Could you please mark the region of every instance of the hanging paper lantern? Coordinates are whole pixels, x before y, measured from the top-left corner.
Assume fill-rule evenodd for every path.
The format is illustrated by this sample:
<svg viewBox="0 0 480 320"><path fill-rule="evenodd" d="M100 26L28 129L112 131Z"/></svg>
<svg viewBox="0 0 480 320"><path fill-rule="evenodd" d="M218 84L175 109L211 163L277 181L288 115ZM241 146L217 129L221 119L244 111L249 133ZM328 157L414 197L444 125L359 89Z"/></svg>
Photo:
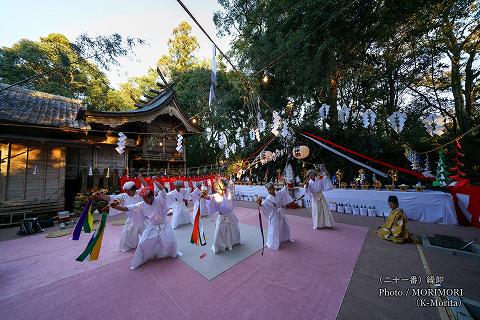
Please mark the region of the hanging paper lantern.
<svg viewBox="0 0 480 320"><path fill-rule="evenodd" d="M309 156L309 148L306 146L302 145L302 146L295 147L293 150L293 156L297 159L303 159Z"/></svg>
<svg viewBox="0 0 480 320"><path fill-rule="evenodd" d="M272 158L273 153L270 151L264 151L263 156L264 159L268 161L269 160Z"/></svg>

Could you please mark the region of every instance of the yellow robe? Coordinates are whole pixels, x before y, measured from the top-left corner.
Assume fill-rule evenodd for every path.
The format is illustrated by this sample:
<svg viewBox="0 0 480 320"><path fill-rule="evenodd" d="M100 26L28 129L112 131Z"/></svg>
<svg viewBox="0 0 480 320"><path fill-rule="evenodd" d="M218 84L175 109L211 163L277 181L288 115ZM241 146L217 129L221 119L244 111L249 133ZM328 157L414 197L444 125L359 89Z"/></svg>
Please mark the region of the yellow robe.
<svg viewBox="0 0 480 320"><path fill-rule="evenodd" d="M401 208L397 208L391 212L384 225L379 228L376 233L380 238L391 241L395 243L402 243L410 241L410 236L407 229L407 218L405 214Z"/></svg>

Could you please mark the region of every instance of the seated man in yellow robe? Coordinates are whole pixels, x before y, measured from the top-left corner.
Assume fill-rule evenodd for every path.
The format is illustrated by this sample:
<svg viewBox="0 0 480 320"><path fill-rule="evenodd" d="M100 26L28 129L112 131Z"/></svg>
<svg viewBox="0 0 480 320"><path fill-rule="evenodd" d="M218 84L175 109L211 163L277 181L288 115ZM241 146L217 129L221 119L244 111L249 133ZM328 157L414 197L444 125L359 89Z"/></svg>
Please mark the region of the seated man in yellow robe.
<svg viewBox="0 0 480 320"><path fill-rule="evenodd" d="M378 228L376 233L380 238L391 241L395 243L402 243L407 242L411 240L409 233L407 229L407 218L404 212L399 206L398 198L395 196L389 196L388 201L389 207L392 209L384 225Z"/></svg>

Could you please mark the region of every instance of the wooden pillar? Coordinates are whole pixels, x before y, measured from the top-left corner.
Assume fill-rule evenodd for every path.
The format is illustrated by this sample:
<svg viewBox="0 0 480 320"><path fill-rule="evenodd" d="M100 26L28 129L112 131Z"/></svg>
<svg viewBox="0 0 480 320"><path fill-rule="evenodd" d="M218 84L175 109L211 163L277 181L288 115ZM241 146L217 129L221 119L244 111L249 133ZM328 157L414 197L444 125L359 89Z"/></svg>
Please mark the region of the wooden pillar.
<svg viewBox="0 0 480 320"><path fill-rule="evenodd" d="M26 198L27 181L28 171L29 152L29 148L27 144L26 148L26 152L25 169L24 175L23 192L23 200L27 199Z"/></svg>
<svg viewBox="0 0 480 320"><path fill-rule="evenodd" d="M119 182L118 169L114 169L112 181L112 186L115 191L119 189L118 186Z"/></svg>
<svg viewBox="0 0 480 320"><path fill-rule="evenodd" d="M98 168L94 168L96 169L93 169L93 187L94 189L98 189L99 183L99 172Z"/></svg>
<svg viewBox="0 0 480 320"><path fill-rule="evenodd" d="M10 161L10 144L0 144L0 159L4 159L0 162L0 202L4 202L6 197L7 181L8 169Z"/></svg>
<svg viewBox="0 0 480 320"><path fill-rule="evenodd" d="M104 189L108 189L109 187L109 169L107 168L105 168L103 172L103 187Z"/></svg>
<svg viewBox="0 0 480 320"><path fill-rule="evenodd" d="M87 191L88 176L88 172L89 168L81 168L80 172L81 178L81 188L80 192L82 193L86 193Z"/></svg>

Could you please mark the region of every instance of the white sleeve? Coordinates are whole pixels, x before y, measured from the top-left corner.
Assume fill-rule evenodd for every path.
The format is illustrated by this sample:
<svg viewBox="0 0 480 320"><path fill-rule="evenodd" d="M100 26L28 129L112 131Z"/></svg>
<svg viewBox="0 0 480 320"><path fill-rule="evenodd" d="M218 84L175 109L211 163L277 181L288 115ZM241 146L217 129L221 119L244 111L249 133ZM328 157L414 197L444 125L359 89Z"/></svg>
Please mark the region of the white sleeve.
<svg viewBox="0 0 480 320"><path fill-rule="evenodd" d="M125 198L124 198L126 194L124 193L119 193L121 194L113 195L109 195L109 203L111 203L116 200L121 200L123 204Z"/></svg>
<svg viewBox="0 0 480 320"><path fill-rule="evenodd" d="M333 189L333 185L329 177L328 176L324 176L322 180L322 191L326 191L331 190Z"/></svg>
<svg viewBox="0 0 480 320"><path fill-rule="evenodd" d="M129 210L126 213L128 217L131 217L137 214L144 214L142 208L143 210L143 201L135 204L125 206Z"/></svg>
<svg viewBox="0 0 480 320"><path fill-rule="evenodd" d="M288 189L289 188L285 185L279 192L278 190L277 196L279 196L279 201L277 202L281 203L281 205L282 207L288 205L288 204L293 202L293 198L290 195Z"/></svg>
<svg viewBox="0 0 480 320"><path fill-rule="evenodd" d="M218 211L218 204L215 198L216 198L215 194L210 196L211 200L209 201L207 201L207 203L209 215L211 215Z"/></svg>
<svg viewBox="0 0 480 320"><path fill-rule="evenodd" d="M191 197L190 189L184 189L183 188L182 193L184 200L192 200Z"/></svg>
<svg viewBox="0 0 480 320"><path fill-rule="evenodd" d="M262 205L260 206L260 210L263 214L267 216L275 209L275 205L269 201L265 201L267 200L265 198L262 202Z"/></svg>

